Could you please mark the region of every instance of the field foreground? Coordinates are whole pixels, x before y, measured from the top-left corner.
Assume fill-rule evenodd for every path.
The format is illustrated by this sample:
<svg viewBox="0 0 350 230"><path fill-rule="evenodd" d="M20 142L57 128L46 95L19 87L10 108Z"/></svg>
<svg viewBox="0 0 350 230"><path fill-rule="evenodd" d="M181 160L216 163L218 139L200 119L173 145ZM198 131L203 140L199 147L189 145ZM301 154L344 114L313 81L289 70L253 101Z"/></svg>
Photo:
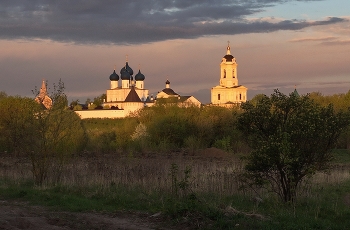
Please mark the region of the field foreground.
<svg viewBox="0 0 350 230"><path fill-rule="evenodd" d="M48 176L46 184L39 186L33 184L29 159L21 157L17 158L4 154L0 158L0 229L201 229L345 229L349 229L350 225L350 172L349 161L350 155L348 151L337 152L332 170L328 174L321 173L317 174L303 185L296 205L286 205L278 201L276 196L261 190L241 189L242 183L238 176L242 169L243 163L237 155L227 153L218 149L213 148L194 153L182 152L168 154L146 154L134 156L131 152L125 155L105 154L101 155L89 154L76 157L62 168L54 165Z"/></svg>
<svg viewBox="0 0 350 230"><path fill-rule="evenodd" d="M25 229L32 230L45 229L49 230L72 229L103 229L107 230L124 229L137 229L141 230L158 229L171 229L169 228L157 227L158 218L146 215L147 214L124 213L120 212L111 214L91 213L63 212L53 211L40 206L31 206L23 202L0 201L0 229L12 230L17 229Z"/></svg>

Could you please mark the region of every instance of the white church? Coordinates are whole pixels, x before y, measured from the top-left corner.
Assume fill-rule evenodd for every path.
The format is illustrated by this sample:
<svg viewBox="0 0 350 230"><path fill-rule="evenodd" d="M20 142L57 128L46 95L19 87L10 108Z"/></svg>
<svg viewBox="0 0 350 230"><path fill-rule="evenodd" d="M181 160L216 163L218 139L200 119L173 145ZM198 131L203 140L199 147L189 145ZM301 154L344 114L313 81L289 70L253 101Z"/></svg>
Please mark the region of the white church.
<svg viewBox="0 0 350 230"><path fill-rule="evenodd" d="M113 73L109 76L110 84L110 88L106 90L106 100L103 105L103 107L108 109L98 110L86 110L76 111L82 119L87 118L120 118L125 117L145 107L149 107L154 105L158 102L170 103L174 103L181 107L195 106L199 107L202 106L201 102L193 96L181 96L172 89L170 87L170 81L166 80L164 89L158 92L155 98L149 96L149 90L145 88L145 76L139 68L138 72L134 77L134 71L129 65L127 58L125 65L121 68L119 77L114 68ZM220 79L219 84L211 89L211 105L229 107L236 106L247 100L247 88L238 84L237 66L238 66L235 58L231 54L230 47L228 43L226 54L222 59L220 66Z"/></svg>

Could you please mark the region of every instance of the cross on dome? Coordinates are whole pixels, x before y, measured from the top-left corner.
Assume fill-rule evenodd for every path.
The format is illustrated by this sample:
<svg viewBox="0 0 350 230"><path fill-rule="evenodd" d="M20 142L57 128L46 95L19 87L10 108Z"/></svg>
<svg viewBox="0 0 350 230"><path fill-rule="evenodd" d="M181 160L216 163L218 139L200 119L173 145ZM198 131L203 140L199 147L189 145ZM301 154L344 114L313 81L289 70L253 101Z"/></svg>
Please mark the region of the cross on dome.
<svg viewBox="0 0 350 230"><path fill-rule="evenodd" d="M230 41L228 41L227 51L227 55L228 55L232 54L230 52Z"/></svg>

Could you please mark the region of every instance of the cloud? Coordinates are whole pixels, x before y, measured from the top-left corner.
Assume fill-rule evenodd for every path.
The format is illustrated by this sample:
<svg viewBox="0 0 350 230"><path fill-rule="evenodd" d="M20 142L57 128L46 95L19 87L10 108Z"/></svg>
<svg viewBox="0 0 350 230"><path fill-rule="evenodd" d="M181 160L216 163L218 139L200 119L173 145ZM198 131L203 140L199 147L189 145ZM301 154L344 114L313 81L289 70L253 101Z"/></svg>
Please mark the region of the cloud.
<svg viewBox="0 0 350 230"><path fill-rule="evenodd" d="M282 20L277 22L273 20L263 20L259 19L249 20L246 17L262 11L267 7L277 4L287 2L286 0L263 0L257 1L225 0L221 1L199 0L188 1L184 0L130 0L126 1L122 0L79 0L74 2L67 0L38 0L34 1L20 0L3 0L0 4L0 39L47 39L65 42L111 44L135 44L176 39L186 39L214 35L230 35L246 33L255 33L270 32L280 30L299 30L310 26L334 24L346 20L342 18L332 17L319 21L291 20Z"/></svg>
<svg viewBox="0 0 350 230"><path fill-rule="evenodd" d="M327 45L332 46L336 45L341 46L348 46L350 44L350 40L338 40L336 41L327 41L320 43L323 45Z"/></svg>
<svg viewBox="0 0 350 230"><path fill-rule="evenodd" d="M319 41L324 42L332 41L338 39L338 37L334 37L332 36L330 37L318 37L320 38L315 37L305 38L301 38L290 40L290 42L321 42Z"/></svg>

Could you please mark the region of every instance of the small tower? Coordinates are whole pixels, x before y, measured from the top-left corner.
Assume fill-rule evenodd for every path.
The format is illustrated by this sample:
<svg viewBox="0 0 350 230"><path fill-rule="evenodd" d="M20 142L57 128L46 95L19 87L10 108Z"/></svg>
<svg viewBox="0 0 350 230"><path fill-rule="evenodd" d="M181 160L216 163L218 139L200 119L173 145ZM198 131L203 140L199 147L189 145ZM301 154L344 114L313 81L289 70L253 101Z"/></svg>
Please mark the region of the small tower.
<svg viewBox="0 0 350 230"><path fill-rule="evenodd" d="M164 83L166 84L165 88L168 89L170 88L170 82L167 78L167 81Z"/></svg>
<svg viewBox="0 0 350 230"><path fill-rule="evenodd" d="M43 105L46 109L50 109L52 106L52 99L48 96L46 84L45 80L42 81L42 85L41 87L38 95L35 99L35 101Z"/></svg>
<svg viewBox="0 0 350 230"><path fill-rule="evenodd" d="M110 78L109 76L111 82L110 83L111 89L114 89L119 87L118 80L119 82L119 76L116 74L115 69L115 67L113 72L110 76Z"/></svg>
<svg viewBox="0 0 350 230"><path fill-rule="evenodd" d="M137 74L135 76L136 88L140 89L144 89L144 83L145 77L141 72L139 67L139 70Z"/></svg>
<svg viewBox="0 0 350 230"><path fill-rule="evenodd" d="M126 57L126 63L125 65L120 71L122 83L122 88L130 88L131 86L131 82L133 78L132 79L133 72L132 68L128 65L128 61Z"/></svg>

